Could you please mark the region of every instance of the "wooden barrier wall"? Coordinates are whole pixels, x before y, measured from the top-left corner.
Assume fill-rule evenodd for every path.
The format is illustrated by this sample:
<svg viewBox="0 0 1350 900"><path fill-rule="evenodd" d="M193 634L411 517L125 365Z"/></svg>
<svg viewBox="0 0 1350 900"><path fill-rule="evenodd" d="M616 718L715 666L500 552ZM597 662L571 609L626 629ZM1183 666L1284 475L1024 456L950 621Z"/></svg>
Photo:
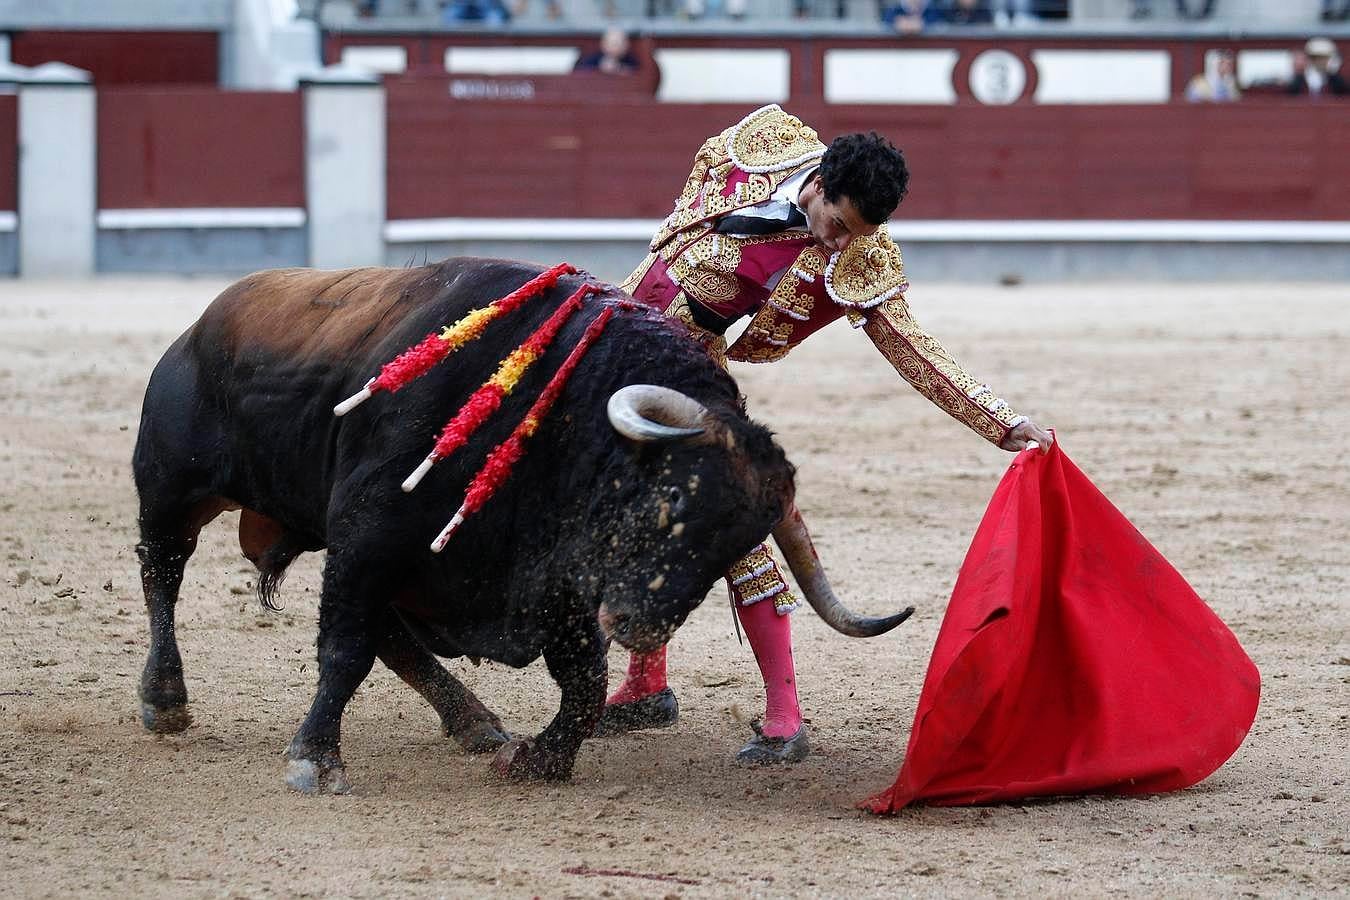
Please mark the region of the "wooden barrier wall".
<svg viewBox="0 0 1350 900"><path fill-rule="evenodd" d="M89 71L95 83L101 85L136 84L178 84L187 83L214 85L218 82L219 58L219 37L215 32L59 31L19 31L11 36L10 56L14 63L31 67L56 60Z"/></svg>
<svg viewBox="0 0 1350 900"><path fill-rule="evenodd" d="M1350 105L1262 99L1226 106L982 106L910 107L795 105L788 107L828 138L839 133L876 129L903 149L913 173L911 191L902 208L907 219L1242 219L1343 220L1350 212L1350 170L1342 163L1350 138ZM748 111L744 106L699 106L613 100L601 95L570 98L548 78L534 77L533 101L454 100L443 77L388 79L388 218L393 219L449 217L662 217L667 214L702 140L734 123Z"/></svg>
<svg viewBox="0 0 1350 900"><path fill-rule="evenodd" d="M1226 106L982 106L910 107L800 105L789 107L826 135L874 128L894 140L907 154L914 178L902 214L915 219L1086 219L1345 220L1350 213L1350 168L1342 164L1350 138L1350 105L1261 98ZM626 88L567 76L531 78L531 99L456 99L449 96L448 76L395 78L387 81L387 211L389 219L554 217L659 218L666 215L700 143L745 115L746 106L662 104L634 97ZM185 87L169 89L105 88L98 91L98 207L103 208L304 207L302 94L244 93ZM15 97L0 95L0 210L15 207Z"/></svg>
<svg viewBox="0 0 1350 900"><path fill-rule="evenodd" d="M17 95L0 95L0 211L17 211L18 150L17 143Z"/></svg>
<svg viewBox="0 0 1350 900"><path fill-rule="evenodd" d="M304 178L302 95L298 92L222 92L216 88L185 88L171 89L101 89L98 93L98 208L269 207L304 207Z"/></svg>

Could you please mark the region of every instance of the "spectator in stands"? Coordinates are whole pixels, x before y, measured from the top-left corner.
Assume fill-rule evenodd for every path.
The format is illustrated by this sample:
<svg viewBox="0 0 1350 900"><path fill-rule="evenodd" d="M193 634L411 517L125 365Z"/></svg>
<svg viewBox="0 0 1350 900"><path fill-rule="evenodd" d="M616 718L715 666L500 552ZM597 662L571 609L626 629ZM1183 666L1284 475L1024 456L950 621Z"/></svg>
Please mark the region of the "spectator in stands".
<svg viewBox="0 0 1350 900"><path fill-rule="evenodd" d="M480 22L500 25L510 21L511 15L500 0L450 0L442 5L442 21L449 25L465 22Z"/></svg>
<svg viewBox="0 0 1350 900"><path fill-rule="evenodd" d="M882 24L887 27L901 34L916 34L921 32L929 25L945 21L944 12L935 1L931 3L926 0L882 0L879 11Z"/></svg>
<svg viewBox="0 0 1350 900"><path fill-rule="evenodd" d="M563 16L563 11L559 0L545 0L545 13L550 20L560 20ZM528 9L530 0L515 0L512 9L512 14L517 17L521 17Z"/></svg>
<svg viewBox="0 0 1350 900"><path fill-rule="evenodd" d="M688 18L694 20L715 16L721 13L734 20L741 21L747 13L747 0L684 0L684 15ZM794 17L803 18L808 0L793 0L794 6Z"/></svg>
<svg viewBox="0 0 1350 900"><path fill-rule="evenodd" d="M1208 18L1213 12L1215 0L1176 0L1175 6L1178 18L1196 20ZM1148 18L1153 15L1153 0L1131 0L1130 18L1138 20Z"/></svg>
<svg viewBox="0 0 1350 900"><path fill-rule="evenodd" d="M960 26L969 25L993 25L992 11L984 0L954 0L951 6L946 10L944 20L947 24Z"/></svg>
<svg viewBox="0 0 1350 900"><path fill-rule="evenodd" d="M1036 9L1039 4L1036 0L994 0L992 10L995 24L1000 27L1019 26L1028 26L1036 23L1039 19Z"/></svg>
<svg viewBox="0 0 1350 900"><path fill-rule="evenodd" d="M601 38L599 50L580 56L574 66L574 72L591 71L617 75L631 75L640 68L640 60L632 53L630 36L621 28L614 25L605 30Z"/></svg>
<svg viewBox="0 0 1350 900"><path fill-rule="evenodd" d="M1204 71L1194 76L1187 85L1185 95L1189 102L1231 102L1240 99L1241 93L1236 76L1236 63L1234 53L1229 50L1221 50L1216 52L1213 62L1213 71Z"/></svg>
<svg viewBox="0 0 1350 900"><path fill-rule="evenodd" d="M1308 39L1303 50L1294 53L1294 76L1286 86L1286 94L1297 95L1320 96L1326 94L1343 96L1349 93L1345 78L1339 70L1340 63L1334 42L1324 37Z"/></svg>

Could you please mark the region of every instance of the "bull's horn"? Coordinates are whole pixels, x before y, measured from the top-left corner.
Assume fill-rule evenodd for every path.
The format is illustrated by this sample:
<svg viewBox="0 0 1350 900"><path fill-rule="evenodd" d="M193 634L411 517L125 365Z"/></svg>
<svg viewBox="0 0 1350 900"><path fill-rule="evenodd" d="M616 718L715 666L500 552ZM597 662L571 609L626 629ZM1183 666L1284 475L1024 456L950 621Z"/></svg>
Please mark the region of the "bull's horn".
<svg viewBox="0 0 1350 900"><path fill-rule="evenodd" d="M612 394L607 405L607 415L614 429L624 436L638 442L661 442L699 435L705 430L708 412L702 404L682 393L667 387L645 384L636 384L621 388Z"/></svg>
<svg viewBox="0 0 1350 900"><path fill-rule="evenodd" d="M848 609L836 598L817 555L802 517L794 505L790 512L774 530L773 535L809 604L824 621L839 633L854 637L873 637L889 631L907 619L915 610L911 607L891 616L875 618L861 616Z"/></svg>

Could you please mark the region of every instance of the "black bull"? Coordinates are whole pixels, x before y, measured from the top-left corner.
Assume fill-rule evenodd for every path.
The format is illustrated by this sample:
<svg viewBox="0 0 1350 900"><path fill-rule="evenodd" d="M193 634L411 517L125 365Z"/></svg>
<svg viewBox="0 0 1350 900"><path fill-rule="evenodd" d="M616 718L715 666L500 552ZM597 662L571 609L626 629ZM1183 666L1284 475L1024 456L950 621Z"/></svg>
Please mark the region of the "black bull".
<svg viewBox="0 0 1350 900"><path fill-rule="evenodd" d="M399 392L379 394L341 419L331 411L389 360L439 327L513 290L539 271L519 263L464 259L414 269L284 270L254 274L227 289L165 353L148 384L133 464L140 505L142 575L152 641L140 688L144 724L154 731L179 731L191 721L173 617L183 572L201 527L225 509L240 509L239 536L243 553L259 567L259 594L268 603L286 566L302 552L327 548L319 613L317 690L310 710L290 745L287 784L304 791L344 791L348 785L339 751L341 713L377 657L435 707L446 733L471 752L495 750L498 771L514 776L565 778L603 710L608 637L639 650L662 644L735 560L746 553L792 510L793 469L767 431L746 417L735 383L691 340L657 313L627 305L613 288L589 299L471 443L435 467L413 494L403 493L399 482L421 462L440 428L509 353L582 281L567 277ZM436 555L427 546L456 508L489 449L506 437L585 328L605 305L616 308L609 326L581 363L504 486ZM499 719L441 665L436 656L488 658L521 668L542 655L561 692L560 710L531 742L510 741ZM698 410L685 438L655 440L623 428L606 407L621 387L652 382L676 389ZM841 631L875 634L904 617L861 621L834 602L802 530L787 558L819 611ZM629 421L669 418L646 407Z"/></svg>

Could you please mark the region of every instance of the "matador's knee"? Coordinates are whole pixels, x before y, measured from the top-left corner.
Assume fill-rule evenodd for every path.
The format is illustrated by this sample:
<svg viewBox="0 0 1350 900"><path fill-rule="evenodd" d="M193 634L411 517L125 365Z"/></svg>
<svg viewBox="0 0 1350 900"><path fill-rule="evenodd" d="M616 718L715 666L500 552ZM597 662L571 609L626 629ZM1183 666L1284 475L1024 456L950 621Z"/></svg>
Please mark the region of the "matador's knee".
<svg viewBox="0 0 1350 900"><path fill-rule="evenodd" d="M770 599L779 615L786 615L798 607L800 602L787 583L768 545L762 542L746 556L733 565L726 577L735 606L747 606Z"/></svg>

